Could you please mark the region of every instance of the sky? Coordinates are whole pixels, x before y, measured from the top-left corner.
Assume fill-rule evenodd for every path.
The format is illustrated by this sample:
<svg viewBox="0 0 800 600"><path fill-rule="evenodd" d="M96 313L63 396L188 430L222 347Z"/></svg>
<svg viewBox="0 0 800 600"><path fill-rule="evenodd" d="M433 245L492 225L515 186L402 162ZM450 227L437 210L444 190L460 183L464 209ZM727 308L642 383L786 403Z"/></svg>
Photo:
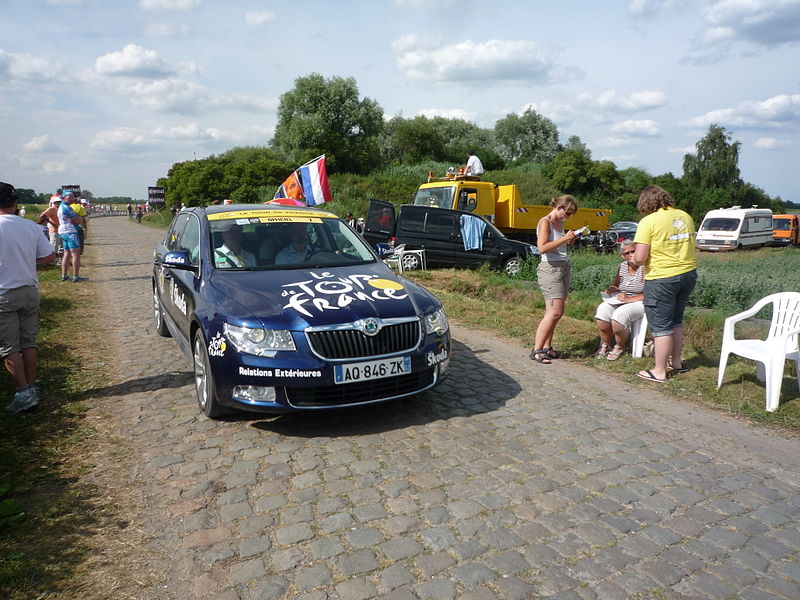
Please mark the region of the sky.
<svg viewBox="0 0 800 600"><path fill-rule="evenodd" d="M293 89L296 79L312 74L355 79L360 95L378 101L387 119L397 115L458 117L490 129L499 118L531 108L556 123L562 144L575 134L590 148L594 160L612 160L618 168L639 167L654 175L670 172L681 176L683 158L714 124L723 126L740 145L741 178L774 196L800 203L800 0L493 0L489 2L423 0L0 0L0 180L48 193L65 184L78 184L96 195L142 197L177 162L199 159L242 145L267 146L273 135L280 95Z"/></svg>

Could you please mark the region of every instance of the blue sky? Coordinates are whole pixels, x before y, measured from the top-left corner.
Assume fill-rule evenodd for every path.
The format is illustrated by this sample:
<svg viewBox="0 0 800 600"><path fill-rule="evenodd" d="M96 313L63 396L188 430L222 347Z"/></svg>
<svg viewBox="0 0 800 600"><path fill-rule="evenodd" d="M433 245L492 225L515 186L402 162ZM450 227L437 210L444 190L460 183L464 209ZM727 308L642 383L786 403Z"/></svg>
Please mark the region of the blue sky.
<svg viewBox="0 0 800 600"><path fill-rule="evenodd" d="M377 100L388 119L396 114L459 117L488 128L507 114L531 107L556 122L562 142L577 134L590 148L594 159L611 159L621 168L637 165L656 175L670 171L680 176L683 157L714 123L725 127L742 144L739 163L743 178L773 195L800 203L800 179L797 175L800 144L800 0L594 0L459 2L452 0L128 0L0 0L0 180L44 193L75 182L96 195L146 197L146 190L175 163L220 153L236 145L266 145L272 137L280 94L292 89L295 79L312 73L355 78L361 95Z"/></svg>

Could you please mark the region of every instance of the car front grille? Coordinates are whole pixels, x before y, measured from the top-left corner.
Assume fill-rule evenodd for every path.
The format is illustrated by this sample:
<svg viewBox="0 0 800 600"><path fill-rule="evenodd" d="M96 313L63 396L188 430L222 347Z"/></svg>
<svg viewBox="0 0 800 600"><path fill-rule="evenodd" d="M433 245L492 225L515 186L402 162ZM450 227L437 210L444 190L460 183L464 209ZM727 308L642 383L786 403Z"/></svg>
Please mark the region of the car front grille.
<svg viewBox="0 0 800 600"><path fill-rule="evenodd" d="M401 376L354 383L316 387L307 387L285 388L288 401L292 406L304 408L319 408L331 406L338 406L355 405L368 402L412 394L423 390L433 384L435 380L435 369L431 368L424 371Z"/></svg>
<svg viewBox="0 0 800 600"><path fill-rule="evenodd" d="M320 331L308 331L307 336L313 351L322 358L333 360L364 358L404 352L416 348L420 341L421 328L419 320L414 320L401 323L386 325L374 336L369 336L359 330L353 329L344 329Z"/></svg>

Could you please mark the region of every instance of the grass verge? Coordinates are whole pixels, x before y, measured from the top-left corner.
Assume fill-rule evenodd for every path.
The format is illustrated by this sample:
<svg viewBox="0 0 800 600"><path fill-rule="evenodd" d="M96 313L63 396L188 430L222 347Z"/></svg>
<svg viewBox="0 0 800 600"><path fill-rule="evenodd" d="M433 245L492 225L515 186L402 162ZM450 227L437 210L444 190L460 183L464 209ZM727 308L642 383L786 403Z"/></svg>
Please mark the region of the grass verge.
<svg viewBox="0 0 800 600"><path fill-rule="evenodd" d="M94 429L85 419L86 407L82 402L88 390L103 387L109 378L101 359L102 351L92 327L86 325L93 307L91 286L60 281L58 267L46 265L41 272L41 322L38 340L40 353L38 382L42 404L30 413L12 415L2 410L0 414L0 597L12 600L44 597L68 585L92 549L87 545L91 535L112 517L98 491L87 484L77 484L78 478L88 467L82 458L90 452ZM5 373L0 376L0 396L3 410L13 397L13 386Z"/></svg>
<svg viewBox="0 0 800 600"><path fill-rule="evenodd" d="M774 413L765 412L765 387L755 378L755 363L732 356L729 362L721 389L716 388L723 315L716 311L689 307L685 321L686 345L684 360L690 371L673 377L658 388L669 394L761 423L776 425L796 432L800 427L800 400L793 366L787 366L781 392L781 404ZM535 329L544 312L544 301L536 283L529 280L512 280L503 275L482 269L475 271L445 269L404 273L434 293L441 299L450 318L464 326L491 331L527 346L532 345ZM599 340L593 317L599 298L599 292L583 291L572 292L567 302L566 313L556 329L555 346L567 352L569 359L606 372L618 374L630 383L653 386L636 378L635 372L652 367L652 358L633 359L628 351L616 362L594 359L593 355ZM754 335L760 335L763 325L750 324Z"/></svg>

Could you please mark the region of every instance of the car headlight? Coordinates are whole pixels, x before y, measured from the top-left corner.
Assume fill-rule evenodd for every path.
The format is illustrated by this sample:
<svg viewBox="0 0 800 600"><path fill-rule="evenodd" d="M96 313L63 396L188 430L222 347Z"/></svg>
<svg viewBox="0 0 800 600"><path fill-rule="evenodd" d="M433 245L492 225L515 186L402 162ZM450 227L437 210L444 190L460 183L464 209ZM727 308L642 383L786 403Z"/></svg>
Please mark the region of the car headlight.
<svg viewBox="0 0 800 600"><path fill-rule="evenodd" d="M439 336L443 335L448 331L449 326L445 312L443 308L441 308L432 313L425 315L424 320L425 324L426 334L432 334L434 333Z"/></svg>
<svg viewBox="0 0 800 600"><path fill-rule="evenodd" d="M225 335L239 352L261 356L268 355L278 351L292 351L296 349L290 330L276 330L256 328L241 327L225 323Z"/></svg>

